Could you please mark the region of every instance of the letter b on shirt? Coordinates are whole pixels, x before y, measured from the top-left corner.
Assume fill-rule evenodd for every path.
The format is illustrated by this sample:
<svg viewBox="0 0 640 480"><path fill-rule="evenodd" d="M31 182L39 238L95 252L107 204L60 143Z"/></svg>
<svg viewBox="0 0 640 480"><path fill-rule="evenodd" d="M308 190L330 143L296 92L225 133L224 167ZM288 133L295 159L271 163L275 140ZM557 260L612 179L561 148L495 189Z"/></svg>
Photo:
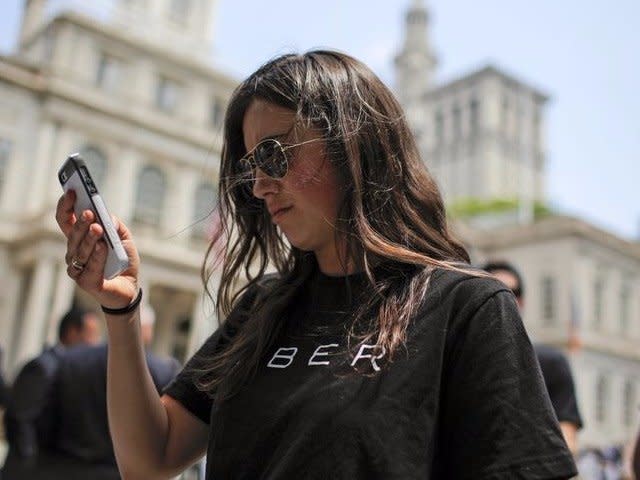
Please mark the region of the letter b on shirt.
<svg viewBox="0 0 640 480"><path fill-rule="evenodd" d="M286 368L292 363L295 356L298 350L298 347L289 347L291 348L280 347L274 354L267 366L271 368Z"/></svg>

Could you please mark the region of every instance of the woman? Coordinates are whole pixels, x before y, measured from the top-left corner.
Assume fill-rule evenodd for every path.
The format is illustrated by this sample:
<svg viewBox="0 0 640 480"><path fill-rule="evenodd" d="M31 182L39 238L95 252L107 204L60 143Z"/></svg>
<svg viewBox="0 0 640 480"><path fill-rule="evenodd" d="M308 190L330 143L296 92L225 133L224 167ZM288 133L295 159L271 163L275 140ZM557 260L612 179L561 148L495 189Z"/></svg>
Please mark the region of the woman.
<svg viewBox="0 0 640 480"><path fill-rule="evenodd" d="M393 95L367 67L349 56L328 50L284 56L265 64L237 88L228 107L220 179L220 209L226 240L217 304L227 322L211 336L161 398L156 393L145 365L139 331L138 256L127 228L120 222L118 229L131 260L131 269L109 282L102 279L105 252L100 228L89 211L75 223L72 193L61 198L56 218L68 239L68 274L106 308L110 347L108 393L111 430L123 478L149 478L174 476L207 451L207 478L342 478L346 479L473 478L569 478L576 473L547 398L535 358L510 292L500 283L470 269L466 250L448 234L442 198L421 160L403 113ZM245 273L249 281L240 293L232 292ZM278 275L265 275L268 264L274 266ZM204 278L217 261L211 257Z"/></svg>

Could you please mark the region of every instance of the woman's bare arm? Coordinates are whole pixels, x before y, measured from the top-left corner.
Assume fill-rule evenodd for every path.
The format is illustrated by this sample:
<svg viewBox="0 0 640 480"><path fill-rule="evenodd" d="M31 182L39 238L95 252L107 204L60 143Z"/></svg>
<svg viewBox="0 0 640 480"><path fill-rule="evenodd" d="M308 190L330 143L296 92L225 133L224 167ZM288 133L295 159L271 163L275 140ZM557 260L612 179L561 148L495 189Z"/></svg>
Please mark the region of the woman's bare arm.
<svg viewBox="0 0 640 480"><path fill-rule="evenodd" d="M180 403L167 396L160 398L147 367L140 335L138 319L107 316L109 339L109 354L107 380L108 417L115 453L122 476L127 479L169 478L179 473L202 456L206 448L208 433L208 426L188 412Z"/></svg>
<svg viewBox="0 0 640 480"><path fill-rule="evenodd" d="M107 397L109 422L115 453L123 478L130 479L168 478L185 468L202 454L206 447L208 430L205 424L191 415L177 402L167 397L161 400L153 383L147 365L140 333L139 308L127 315L106 315L109 344L109 354L107 372ZM117 230L129 258L130 267L112 280L104 280L104 268L107 256L107 247L102 237L102 228L91 211L87 210L76 220L73 209L76 195L70 191L60 198L56 211L56 219L67 240L66 262L68 275L100 304L117 309L128 306L138 293L139 256L130 233L124 224L114 219Z"/></svg>

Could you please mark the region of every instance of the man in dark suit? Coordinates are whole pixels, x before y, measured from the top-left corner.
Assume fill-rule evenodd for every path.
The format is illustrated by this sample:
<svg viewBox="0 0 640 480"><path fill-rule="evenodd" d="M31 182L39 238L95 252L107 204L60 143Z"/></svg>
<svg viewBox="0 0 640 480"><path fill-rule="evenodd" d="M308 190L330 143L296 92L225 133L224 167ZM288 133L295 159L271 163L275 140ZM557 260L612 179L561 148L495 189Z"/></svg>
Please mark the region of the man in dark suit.
<svg viewBox="0 0 640 480"><path fill-rule="evenodd" d="M40 442L50 442L50 431L49 418L45 411L53 386L60 357L67 348L83 344L97 344L100 339L99 321L97 314L93 311L74 306L61 319L58 329L58 343L50 347L46 347L40 355L28 362L20 371L13 384L7 404L5 422L10 449L10 453L25 458L31 457L37 454Z"/></svg>
<svg viewBox="0 0 640 480"><path fill-rule="evenodd" d="M549 396L561 428L564 437L570 449L575 455L577 451L577 432L583 425L578 406L572 372L568 361L564 354L556 348L548 345L534 343L534 347ZM494 261L486 264L483 268L505 284L513 293L520 310L524 304L524 285L521 275L513 265L505 261Z"/></svg>
<svg viewBox="0 0 640 480"><path fill-rule="evenodd" d="M99 319L94 311L74 306L61 319L58 329L58 343L51 347L46 347L40 355L28 362L21 370L16 378L10 391L4 420L9 449L4 469L5 479L18 478L30 478L26 472L35 465L39 451L53 443L53 426L50 401L61 357L66 349L83 344L97 344L100 339Z"/></svg>
<svg viewBox="0 0 640 480"><path fill-rule="evenodd" d="M5 409L8 399L8 388L6 384L3 376L2 371L3 353L1 345L0 348L0 409Z"/></svg>
<svg viewBox="0 0 640 480"><path fill-rule="evenodd" d="M106 393L108 349L106 344L99 345L81 345L69 348L60 356L56 376L55 385L48 407L52 417L55 421L53 427L53 440L40 455L39 466L29 478L66 479L116 480L120 478L116 463L108 426ZM146 357L154 384L159 392L180 371L180 365L175 359L159 357L148 351ZM153 335L153 312L148 306L141 310L141 322L143 338L148 345Z"/></svg>

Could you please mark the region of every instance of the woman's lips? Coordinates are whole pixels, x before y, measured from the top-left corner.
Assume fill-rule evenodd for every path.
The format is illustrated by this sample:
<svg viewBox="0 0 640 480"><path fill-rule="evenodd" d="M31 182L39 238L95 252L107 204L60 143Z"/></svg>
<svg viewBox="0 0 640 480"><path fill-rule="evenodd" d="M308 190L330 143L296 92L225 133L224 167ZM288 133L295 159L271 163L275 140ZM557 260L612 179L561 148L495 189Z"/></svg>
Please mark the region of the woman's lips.
<svg viewBox="0 0 640 480"><path fill-rule="evenodd" d="M272 215L271 213L272 221L275 223L293 207L282 207L284 208L279 208L273 211Z"/></svg>

